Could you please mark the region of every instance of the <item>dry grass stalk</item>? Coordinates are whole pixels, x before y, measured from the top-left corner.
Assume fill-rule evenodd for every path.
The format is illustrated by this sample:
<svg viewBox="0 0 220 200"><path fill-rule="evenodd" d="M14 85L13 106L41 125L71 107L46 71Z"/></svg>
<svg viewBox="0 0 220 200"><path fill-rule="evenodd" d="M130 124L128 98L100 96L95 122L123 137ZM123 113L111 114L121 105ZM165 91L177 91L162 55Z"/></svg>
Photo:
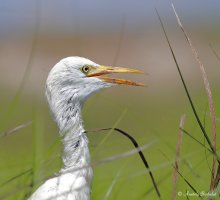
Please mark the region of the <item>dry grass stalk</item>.
<svg viewBox="0 0 220 200"><path fill-rule="evenodd" d="M199 55L197 51L194 47L188 35L183 27L183 26L177 13L173 4L172 3L172 7L177 20L178 24L180 27L185 36L187 41L189 44L193 54L199 66L200 70L201 71L204 84L208 99L210 114L211 123L212 135L212 144L215 151L216 149L216 128L215 117L214 104L212 96L212 94L210 86L206 72L204 66L199 57ZM210 190L213 191L214 189L215 181L216 163L216 158L217 157L213 156L212 168L211 181L210 186Z"/></svg>
<svg viewBox="0 0 220 200"><path fill-rule="evenodd" d="M220 61L220 57L216 51L210 43L210 47L212 51L218 60L219 61Z"/></svg>
<svg viewBox="0 0 220 200"><path fill-rule="evenodd" d="M171 199L174 200L176 199L177 189L176 191L177 187L177 183L178 173L180 158L180 149L182 142L183 131L182 131L184 126L185 118L185 114L181 116L180 120L179 129L178 138L176 146L176 151L175 166L173 172L173 188L172 195Z"/></svg>
<svg viewBox="0 0 220 200"><path fill-rule="evenodd" d="M21 124L17 126L16 127L4 132L0 133L0 138L10 135L20 130L21 129L25 128L32 124L32 121L29 121L29 122L22 124Z"/></svg>

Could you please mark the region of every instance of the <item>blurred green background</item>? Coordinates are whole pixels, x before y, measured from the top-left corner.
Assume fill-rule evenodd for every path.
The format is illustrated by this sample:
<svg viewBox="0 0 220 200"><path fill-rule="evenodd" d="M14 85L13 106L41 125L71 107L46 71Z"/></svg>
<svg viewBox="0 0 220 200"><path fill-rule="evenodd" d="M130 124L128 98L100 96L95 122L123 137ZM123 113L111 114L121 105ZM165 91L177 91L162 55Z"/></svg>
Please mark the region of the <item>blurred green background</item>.
<svg viewBox="0 0 220 200"><path fill-rule="evenodd" d="M61 147L56 126L51 117L44 94L45 81L50 69L62 58L75 55L88 58L99 64L136 68L145 71L149 75L139 76L122 76L145 83L147 87L142 88L121 86L104 90L89 99L84 108L83 115L86 130L105 127L117 127L123 129L136 138L141 146L155 141L144 153L152 169L163 199L170 199L173 188L172 174L173 170L171 165L174 161L181 114L186 114L184 128L200 141L204 140L187 99L183 87L156 14L155 7L160 13L179 64L199 115L211 138L210 120L207 99L200 70L182 33L178 26L169 1L150 1L114 0L110 1L92 0L67 0L63 1L53 0L40 1L26 0L1 0L0 5L0 112L0 134L19 125L32 121L31 125L8 136L0 138L0 199L25 199L39 184L59 170L62 165L61 160ZM218 136L220 125L220 93L219 89L220 61L213 52L212 47L220 56L220 4L218 0L208 1L203 0L185 1L173 1L185 28L199 53L200 58L204 65L211 85L216 114L217 136L217 149L219 145ZM92 191L92 199L124 199L128 200L145 199L157 199L152 183L138 155L133 155L94 167L94 177ZM199 191L209 191L211 155L189 137L183 134L183 142L181 146L180 163L179 170L190 183ZM93 161L100 161L110 156L120 154L134 148L127 139L114 132L103 133L89 134L90 148ZM177 191L192 190L180 177L177 184ZM34 169L21 176L12 180L11 179L30 169ZM177 200L185 198L177 196ZM168 161L163 154L167 155Z"/></svg>

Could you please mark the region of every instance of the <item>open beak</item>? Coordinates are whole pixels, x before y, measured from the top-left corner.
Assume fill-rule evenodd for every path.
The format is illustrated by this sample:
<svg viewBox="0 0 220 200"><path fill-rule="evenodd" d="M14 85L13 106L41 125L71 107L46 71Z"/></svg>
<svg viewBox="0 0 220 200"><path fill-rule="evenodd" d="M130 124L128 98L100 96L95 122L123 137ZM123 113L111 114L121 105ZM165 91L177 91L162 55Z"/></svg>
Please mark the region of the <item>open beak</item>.
<svg viewBox="0 0 220 200"><path fill-rule="evenodd" d="M86 75L89 77L95 77L100 79L106 82L117 84L121 84L137 86L145 86L145 85L141 83L137 83L129 80L115 78L107 77L100 76L102 75L116 73L131 73L140 74L144 74L144 72L138 70L126 68L121 67L117 67L101 66L96 66Z"/></svg>

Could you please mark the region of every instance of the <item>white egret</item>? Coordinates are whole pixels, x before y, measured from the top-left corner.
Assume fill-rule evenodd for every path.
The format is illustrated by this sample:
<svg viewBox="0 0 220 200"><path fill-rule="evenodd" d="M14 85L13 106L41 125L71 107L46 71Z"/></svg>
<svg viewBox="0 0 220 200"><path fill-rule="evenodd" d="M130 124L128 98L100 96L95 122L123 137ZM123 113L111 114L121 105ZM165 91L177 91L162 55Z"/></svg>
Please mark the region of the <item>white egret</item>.
<svg viewBox="0 0 220 200"><path fill-rule="evenodd" d="M85 134L81 113L82 108L85 101L90 95L102 89L120 84L142 86L144 85L127 80L100 76L103 75L113 73L143 73L140 71L126 68L101 66L85 58L79 57L69 57L64 59L63 59L52 68L47 79L46 86L46 96L55 121L58 125L60 134L63 139L63 153L62 157L63 161L63 167L57 176L48 180L36 190L29 200L44 200L48 199L65 200L90 200L90 190L93 173L90 163L90 155L88 145L88 140Z"/></svg>

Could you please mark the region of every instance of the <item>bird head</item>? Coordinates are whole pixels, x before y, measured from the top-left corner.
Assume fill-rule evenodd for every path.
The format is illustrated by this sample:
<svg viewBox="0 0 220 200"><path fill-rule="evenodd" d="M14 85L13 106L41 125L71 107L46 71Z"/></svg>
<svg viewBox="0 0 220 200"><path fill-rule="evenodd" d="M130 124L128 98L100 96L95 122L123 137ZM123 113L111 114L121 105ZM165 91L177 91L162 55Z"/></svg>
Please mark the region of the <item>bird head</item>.
<svg viewBox="0 0 220 200"><path fill-rule="evenodd" d="M51 110L55 120L61 130L67 129L74 124L74 121L79 120L80 122L80 115L81 109L85 101L89 96L103 88L124 84L125 85L143 86L143 84L134 82L129 80L106 77L105 75L113 73L135 73L139 74L144 72L137 70L119 67L112 67L99 65L85 58L79 57L69 57L63 59L54 66L51 70L48 76L46 83L46 96Z"/></svg>
<svg viewBox="0 0 220 200"><path fill-rule="evenodd" d="M52 100L51 98L60 94L64 94L64 98L65 97L73 95L82 103L92 94L100 90L100 89L123 84L126 85L143 86L143 84L134 82L129 80L113 78L102 76L107 74L116 73L135 73L140 74L144 73L138 70L119 67L115 67L103 66L95 63L88 59L80 57L69 57L63 59L53 67L48 76L46 86L46 92L48 99L48 101Z"/></svg>

